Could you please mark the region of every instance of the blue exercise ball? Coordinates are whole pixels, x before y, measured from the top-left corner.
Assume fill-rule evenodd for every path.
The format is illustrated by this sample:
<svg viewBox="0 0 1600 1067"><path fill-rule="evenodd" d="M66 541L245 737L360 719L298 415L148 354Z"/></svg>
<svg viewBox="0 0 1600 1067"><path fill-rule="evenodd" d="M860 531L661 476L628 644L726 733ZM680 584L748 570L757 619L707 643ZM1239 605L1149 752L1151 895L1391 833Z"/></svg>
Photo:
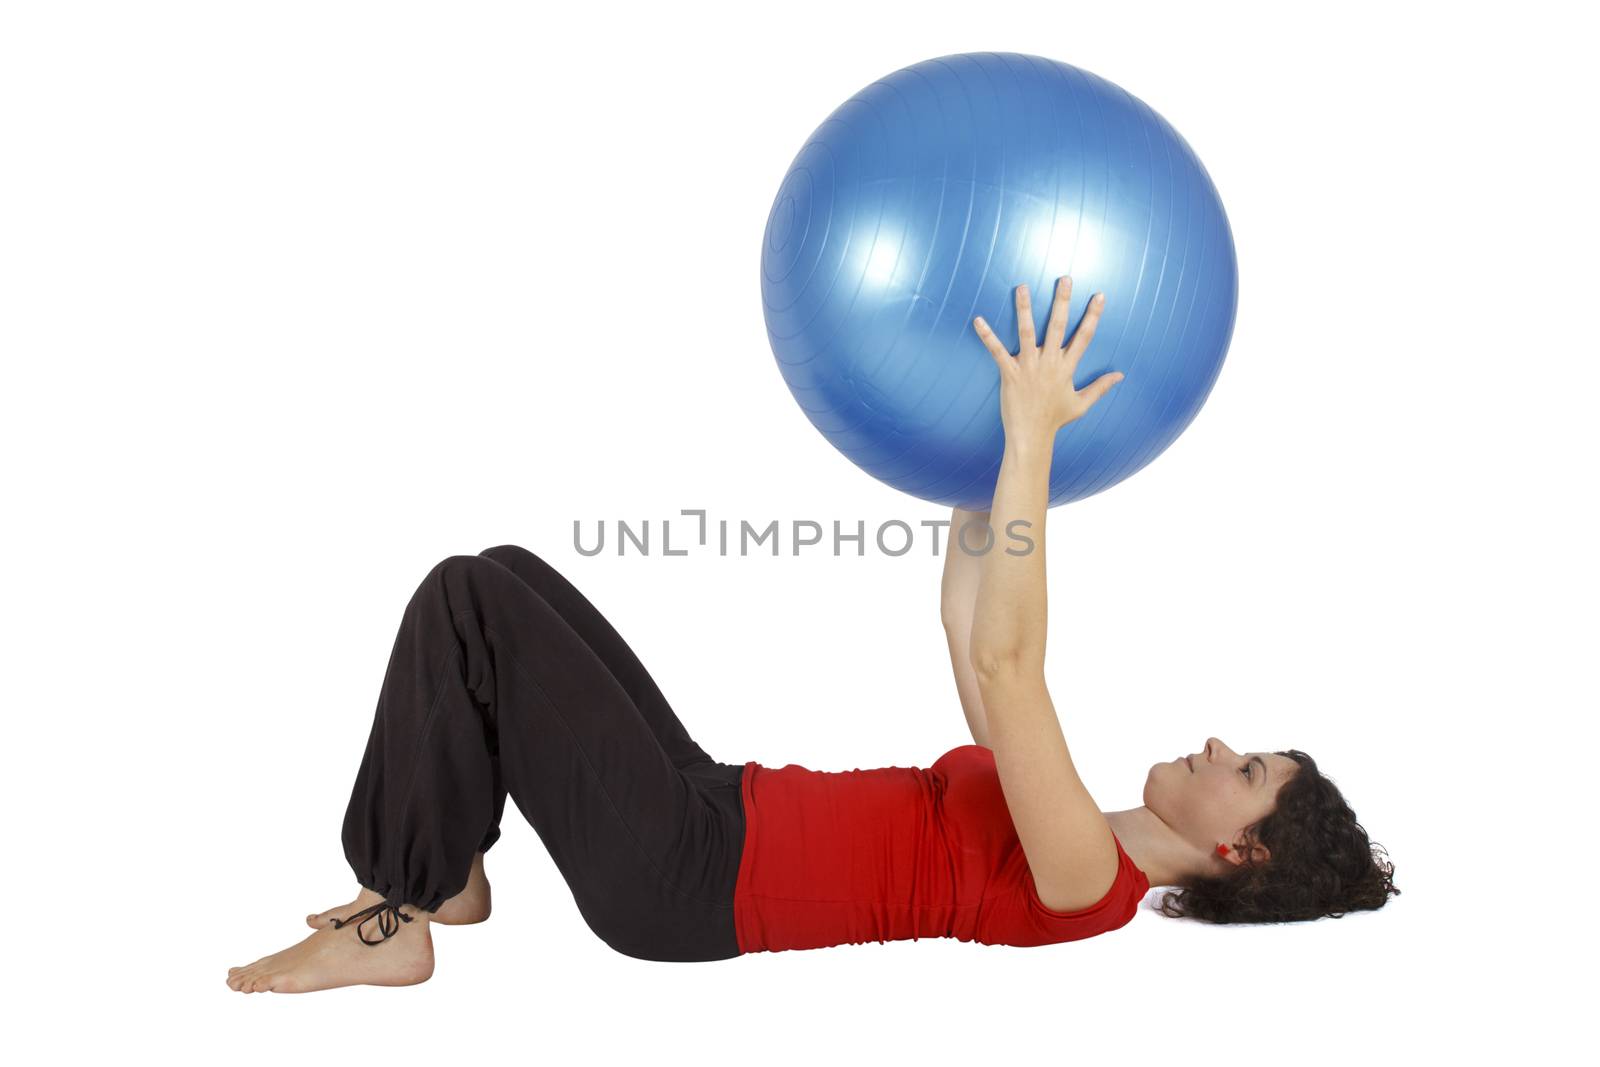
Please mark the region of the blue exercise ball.
<svg viewBox="0 0 1600 1067"><path fill-rule="evenodd" d="M1028 284L1041 342L1057 276L1072 276L1074 326L1094 292L1104 291L1108 303L1093 343L1077 370L1078 387L1113 369L1127 377L1054 441L1050 505L1086 498L1130 476L1166 449L1195 417L1217 378L1232 334L1237 298L1235 250L1222 203L1204 167L1184 139L1145 103L1097 76L1058 61L1016 53L973 53L935 58L894 72L861 90L825 119L800 149L774 198L762 241L761 282L766 328L783 377L808 419L844 456L881 481L928 501L980 510L990 505L1003 451L998 370L971 326L979 314L1016 350L1015 286Z"/></svg>

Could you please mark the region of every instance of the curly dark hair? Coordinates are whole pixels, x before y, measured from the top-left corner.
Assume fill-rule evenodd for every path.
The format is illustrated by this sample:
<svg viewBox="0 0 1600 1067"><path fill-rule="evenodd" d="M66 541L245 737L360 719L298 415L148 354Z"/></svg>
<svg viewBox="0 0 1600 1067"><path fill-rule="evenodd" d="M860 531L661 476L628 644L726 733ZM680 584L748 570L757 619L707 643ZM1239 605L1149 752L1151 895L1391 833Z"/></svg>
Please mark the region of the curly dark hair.
<svg viewBox="0 0 1600 1067"><path fill-rule="evenodd" d="M1293 749L1276 753L1294 759L1300 768L1279 790L1274 811L1253 825L1248 835L1271 852L1268 861L1246 862L1223 875L1198 877L1162 894L1158 909L1169 917L1186 917L1214 923L1289 922L1341 916L1352 911L1378 909L1401 891L1393 884L1393 866L1382 846L1374 844L1337 787L1305 752Z"/></svg>

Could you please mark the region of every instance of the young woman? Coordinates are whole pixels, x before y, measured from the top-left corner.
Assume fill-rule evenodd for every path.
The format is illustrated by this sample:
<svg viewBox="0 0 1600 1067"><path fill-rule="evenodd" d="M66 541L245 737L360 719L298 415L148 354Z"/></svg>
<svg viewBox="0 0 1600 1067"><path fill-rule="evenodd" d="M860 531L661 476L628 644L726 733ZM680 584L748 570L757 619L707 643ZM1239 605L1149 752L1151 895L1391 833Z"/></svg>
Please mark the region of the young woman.
<svg viewBox="0 0 1600 1067"><path fill-rule="evenodd" d="M1021 350L1013 357L980 318L973 325L1000 369L1005 450L990 513L953 513L943 580L943 617L962 705L975 743L949 751L931 766L831 773L715 762L694 742L625 642L584 596L538 556L509 545L444 560L428 573L405 609L342 830L345 851L362 889L353 902L306 918L316 932L295 946L229 972L228 986L241 992L303 992L353 984L411 985L432 975L430 924L480 923L491 911L482 855L495 843L507 795L538 832L591 928L617 952L651 960L706 961L765 951L936 936L1024 947L1080 939L1124 926L1151 885L1172 886L1160 903L1165 914L1221 922L1304 920L1382 906L1395 890L1391 868L1336 789L1303 751L1239 753L1212 737L1195 753L1150 768L1140 808L1102 813L1078 777L1043 678L1046 620L1044 532L1052 444L1057 432L1083 414L1123 376L1110 372L1078 391L1072 377L1104 307L1098 294L1065 347L1070 281L1060 280L1042 347L1036 343L1027 288L1016 293ZM988 522L996 547L979 555L967 550L963 525Z"/></svg>

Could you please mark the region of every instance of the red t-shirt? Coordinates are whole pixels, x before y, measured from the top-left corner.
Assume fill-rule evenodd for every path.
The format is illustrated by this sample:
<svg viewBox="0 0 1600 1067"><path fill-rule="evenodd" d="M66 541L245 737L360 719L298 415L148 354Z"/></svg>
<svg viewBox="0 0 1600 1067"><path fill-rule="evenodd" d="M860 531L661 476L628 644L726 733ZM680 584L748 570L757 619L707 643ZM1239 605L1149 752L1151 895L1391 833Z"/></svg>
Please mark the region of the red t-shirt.
<svg viewBox="0 0 1600 1067"><path fill-rule="evenodd" d="M991 750L970 744L948 752L928 768L893 768L822 773L792 764L777 770L746 763L741 785L746 829L733 906L740 952L771 951L926 937L949 937L986 944L1034 946L1085 938L1121 927L1132 918L1150 883L1117 842L1120 864L1114 884L1097 904L1074 912L1054 912L1040 901L1001 790Z"/></svg>

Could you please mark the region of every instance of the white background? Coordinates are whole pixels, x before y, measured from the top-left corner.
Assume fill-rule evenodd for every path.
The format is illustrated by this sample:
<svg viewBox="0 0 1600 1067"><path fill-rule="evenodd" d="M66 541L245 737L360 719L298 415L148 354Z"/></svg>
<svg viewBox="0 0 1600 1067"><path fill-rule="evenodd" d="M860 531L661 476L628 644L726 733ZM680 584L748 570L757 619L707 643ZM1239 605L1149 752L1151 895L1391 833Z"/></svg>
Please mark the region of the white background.
<svg viewBox="0 0 1600 1067"><path fill-rule="evenodd" d="M4 979L10 1038L49 1055L154 1053L178 1062L868 1062L1108 1062L1255 1057L1331 1062L1431 1050L1532 1050L1575 1037L1581 992L1560 961L1588 940L1593 844L1596 371L1592 32L1559 7L990 3L560 5L278 3L8 4L0 24L0 325L4 362L7 928ZM788 396L764 339L756 256L772 194L807 133L837 104L884 73L935 55L987 49L1047 54L1119 82L1173 121L1205 161L1230 210L1242 292L1234 346L1208 406L1177 445L1125 485L1050 514L1050 683L1081 770L1104 808L1135 806L1146 768L1220 736L1237 749L1304 747L1334 776L1395 862L1403 894L1382 912L1289 927L1210 928L1143 913L1113 936L1026 952L934 941L752 956L711 965L649 964L614 954L590 934L533 833L512 810L490 864L498 909L484 927L435 930L438 973L418 988L243 998L225 987L226 969L298 940L304 914L351 898L338 832L401 608L441 557L517 541L560 566L625 633L701 742L718 758L835 769L928 763L966 738L937 618L939 565L925 539L911 556L579 557L572 522L660 519L701 506L716 520L917 521L947 514L874 483L826 445Z"/></svg>

